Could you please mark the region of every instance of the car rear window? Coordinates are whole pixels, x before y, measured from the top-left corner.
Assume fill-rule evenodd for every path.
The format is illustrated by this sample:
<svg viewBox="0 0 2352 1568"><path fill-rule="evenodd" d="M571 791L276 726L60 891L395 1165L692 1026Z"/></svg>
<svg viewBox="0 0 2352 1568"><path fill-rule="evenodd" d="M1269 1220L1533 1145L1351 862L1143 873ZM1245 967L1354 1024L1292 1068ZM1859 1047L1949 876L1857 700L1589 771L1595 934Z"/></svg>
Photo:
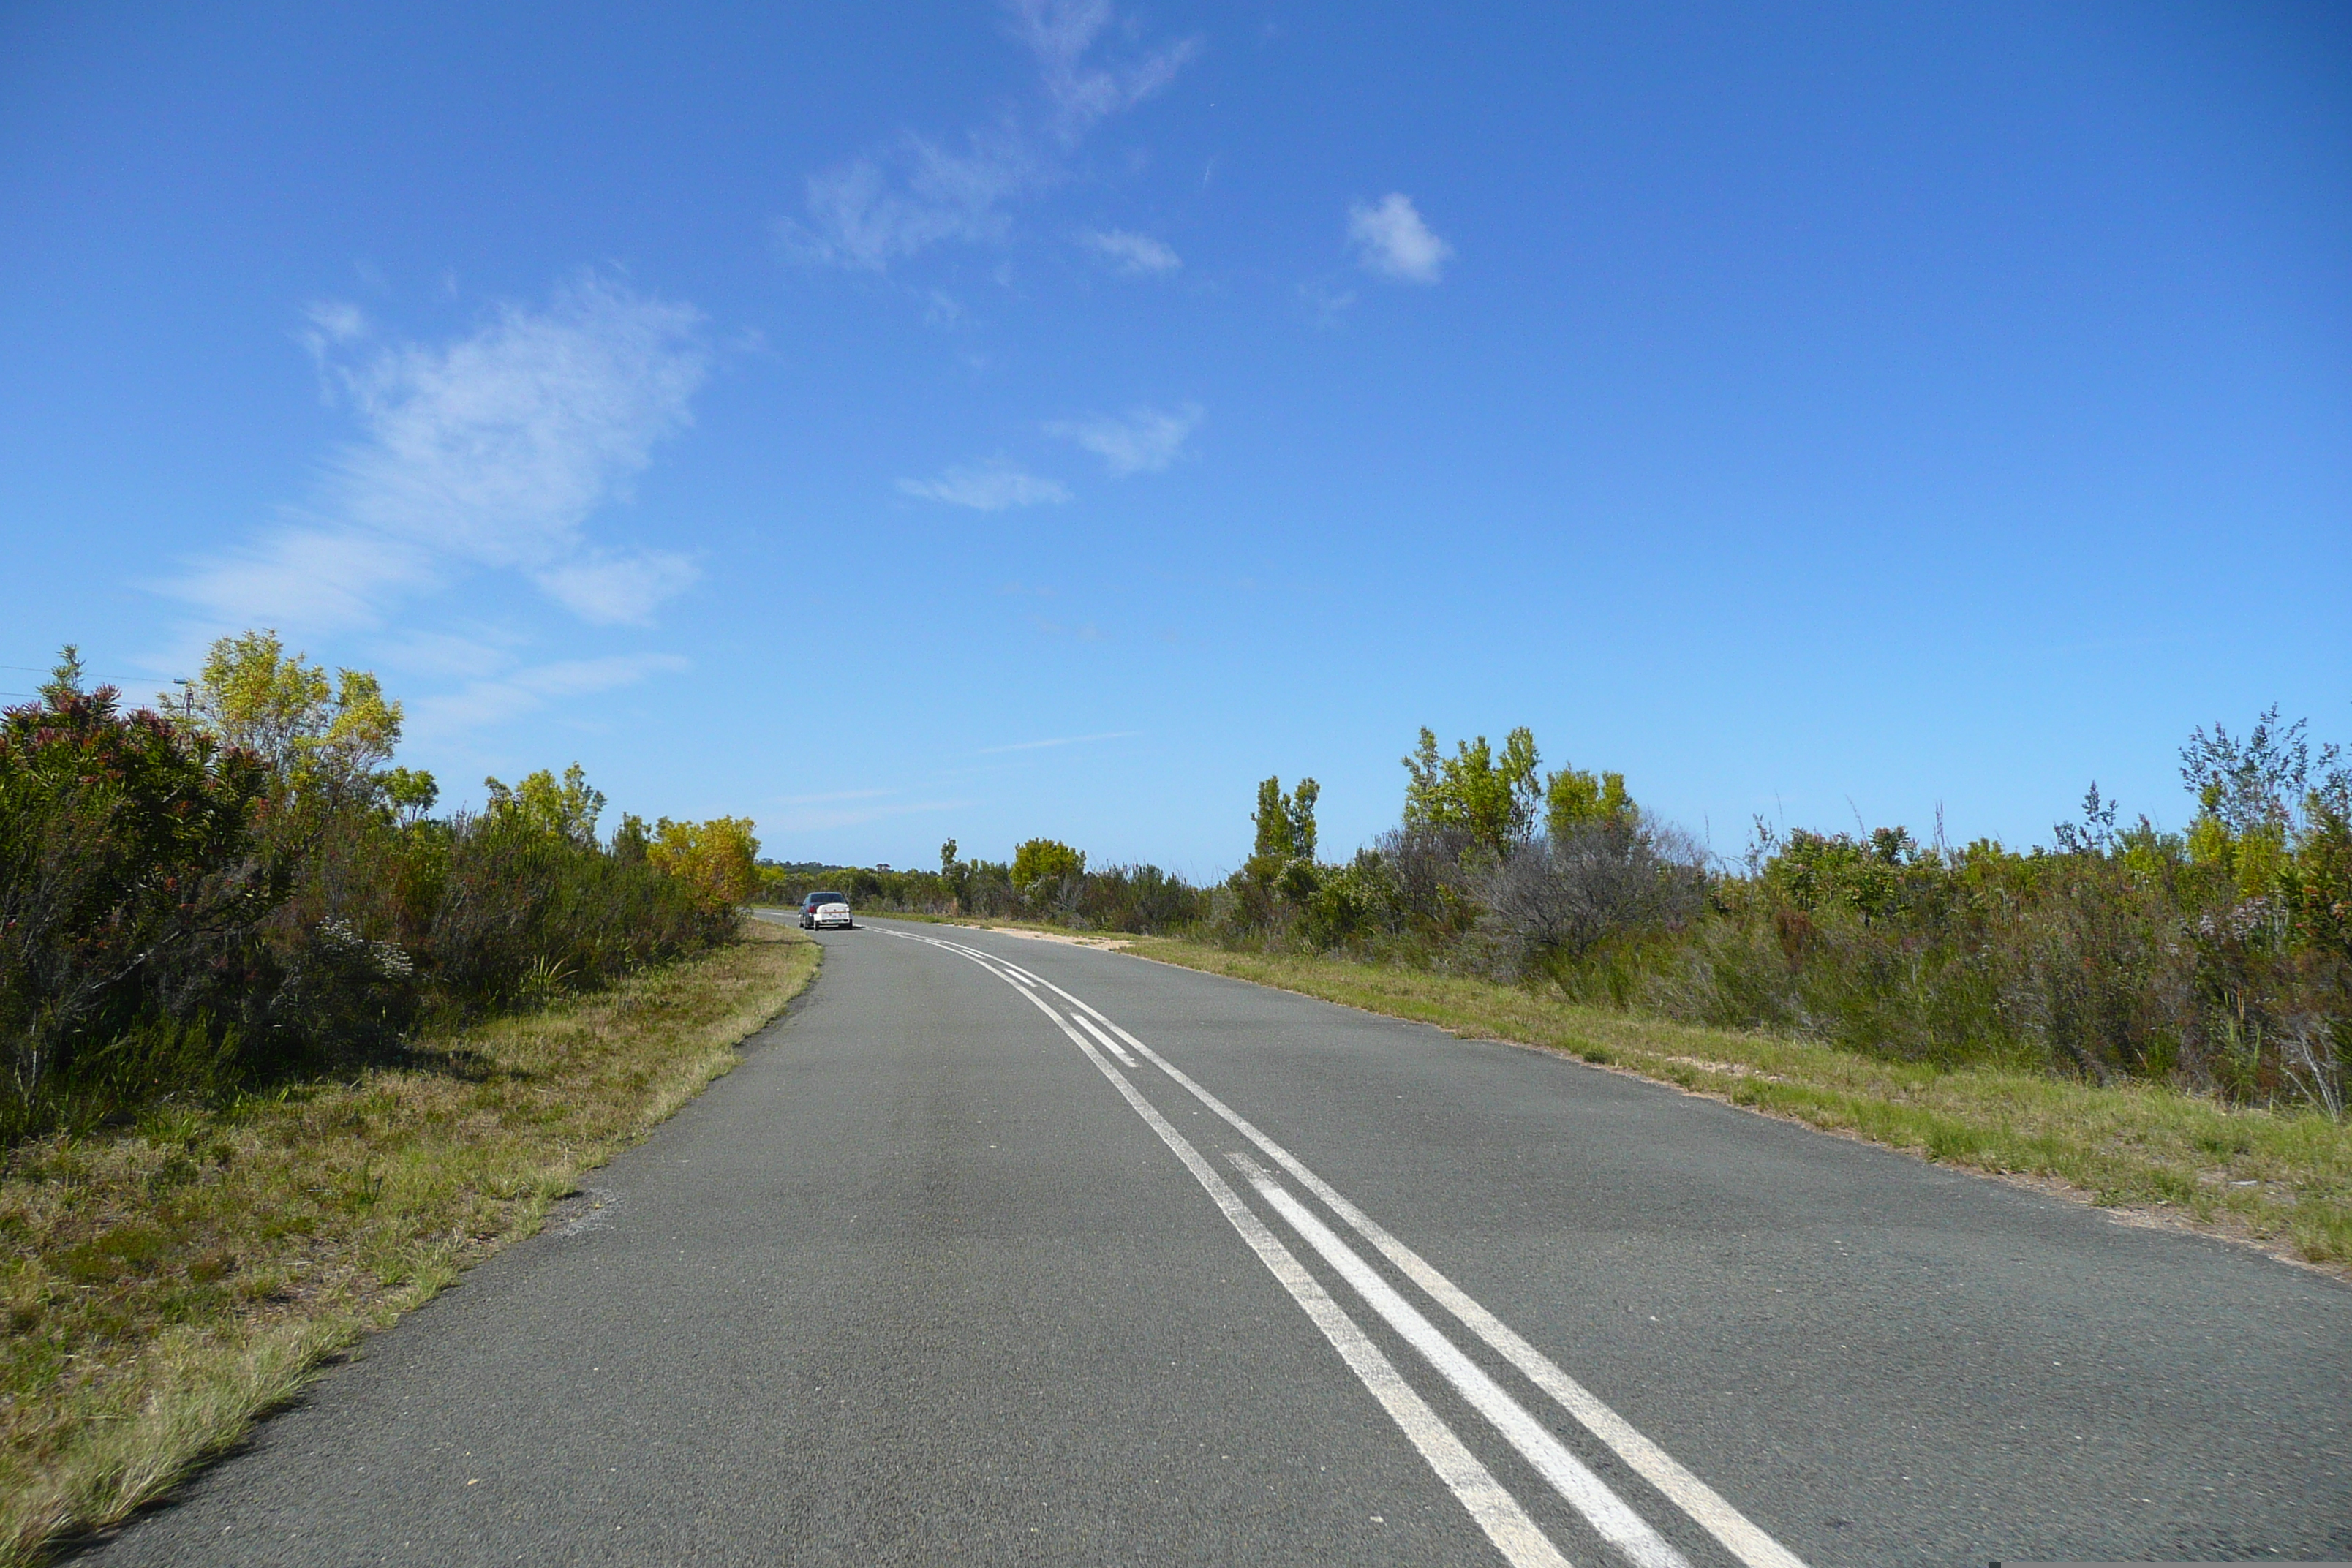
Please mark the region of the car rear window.
<svg viewBox="0 0 2352 1568"><path fill-rule="evenodd" d="M807 902L812 905L821 905L834 903L847 903L845 897L838 892L818 892L810 894Z"/></svg>

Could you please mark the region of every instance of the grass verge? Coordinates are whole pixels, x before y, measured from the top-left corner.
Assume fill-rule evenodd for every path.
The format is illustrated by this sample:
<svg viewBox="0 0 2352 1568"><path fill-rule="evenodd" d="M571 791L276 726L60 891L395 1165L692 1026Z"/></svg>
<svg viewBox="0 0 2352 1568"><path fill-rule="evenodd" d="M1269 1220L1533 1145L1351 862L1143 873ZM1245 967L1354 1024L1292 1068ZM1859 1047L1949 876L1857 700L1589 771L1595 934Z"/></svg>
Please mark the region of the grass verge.
<svg viewBox="0 0 2352 1568"><path fill-rule="evenodd" d="M1538 1046L1959 1167L2058 1184L2100 1204L2262 1246L2267 1250L2352 1279L2352 1128L2312 1110L2232 1110L2212 1100L2148 1084L2098 1086L2011 1070L1941 1068L1876 1058L1789 1037L1692 1026L1560 1002L1491 982L1331 959L1247 953L1171 938L1130 938L1127 950L1155 960L1250 981L1470 1036Z"/></svg>
<svg viewBox="0 0 2352 1568"><path fill-rule="evenodd" d="M550 1204L738 1062L735 1047L808 984L821 951L798 933L749 921L745 942L418 1049L408 1066L247 1100L221 1110L162 1111L131 1130L20 1144L0 1168L0 1308L8 1321L0 1385L0 1565L37 1563L57 1539L112 1525L239 1438L256 1417L296 1394L323 1360L446 1288L462 1269L537 1229Z"/></svg>

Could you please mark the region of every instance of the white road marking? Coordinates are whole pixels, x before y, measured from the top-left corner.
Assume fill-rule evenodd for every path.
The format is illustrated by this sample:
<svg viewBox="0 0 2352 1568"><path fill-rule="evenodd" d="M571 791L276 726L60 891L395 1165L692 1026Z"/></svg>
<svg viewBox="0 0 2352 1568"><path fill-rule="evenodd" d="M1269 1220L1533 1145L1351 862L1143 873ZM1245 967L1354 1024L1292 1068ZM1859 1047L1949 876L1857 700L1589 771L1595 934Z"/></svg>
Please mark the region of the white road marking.
<svg viewBox="0 0 2352 1568"><path fill-rule="evenodd" d="M1244 1153L1228 1156L1261 1195L1367 1302L1511 1443L1572 1507L1638 1568L1691 1568L1686 1560L1549 1432L1325 1226Z"/></svg>
<svg viewBox="0 0 2352 1568"><path fill-rule="evenodd" d="M1032 992L1019 990L1055 1021L1190 1171L1232 1225L1360 1379L1514 1568L1573 1568L1518 1503L1396 1370L1393 1364L1191 1143L1087 1041ZM935 939L913 937L971 959L993 972L984 954Z"/></svg>
<svg viewBox="0 0 2352 1568"><path fill-rule="evenodd" d="M1393 1237L1291 1153L1127 1030L1105 1018L1111 1031L1259 1148L1404 1273L1714 1537L1748 1568L1805 1568L1803 1562L1406 1245ZM1045 983L1077 1007L1095 1014L1086 1004L1048 982Z"/></svg>
<svg viewBox="0 0 2352 1568"><path fill-rule="evenodd" d="M1194 1175L1230 1222L1396 1423L1510 1563L1530 1568L1573 1568L1517 1501L1396 1370L1391 1363L1185 1138L1120 1073L1073 1031L1087 1057Z"/></svg>
<svg viewBox="0 0 2352 1568"><path fill-rule="evenodd" d="M1133 1068L1136 1063L1122 1047L1085 1014L1074 1010L1071 1016L1125 1067Z"/></svg>
<svg viewBox="0 0 2352 1568"><path fill-rule="evenodd" d="M1171 1063L1082 998L984 951L922 937L992 966L1000 964L1059 994L1089 1028L1095 1019L1255 1145L1398 1268L1703 1528L1748 1568L1807 1568L1803 1562L1417 1253L1383 1228L1287 1151Z"/></svg>

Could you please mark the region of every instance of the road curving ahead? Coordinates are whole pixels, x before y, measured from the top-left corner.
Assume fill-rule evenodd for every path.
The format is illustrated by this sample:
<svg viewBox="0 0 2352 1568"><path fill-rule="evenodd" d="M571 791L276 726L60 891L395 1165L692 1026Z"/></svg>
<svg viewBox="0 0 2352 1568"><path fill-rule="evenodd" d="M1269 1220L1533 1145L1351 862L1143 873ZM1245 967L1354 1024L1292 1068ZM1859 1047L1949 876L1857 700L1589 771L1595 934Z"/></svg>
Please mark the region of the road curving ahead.
<svg viewBox="0 0 2352 1568"><path fill-rule="evenodd" d="M804 1004L747 1046L746 1065L594 1178L601 1207L482 1267L263 1430L254 1446L97 1550L105 1563L999 1562L1829 1564L2347 1555L2352 1538L2352 1289L2199 1237L2117 1226L2093 1211L1575 1064L1119 954L982 931L875 921L836 934Z"/></svg>

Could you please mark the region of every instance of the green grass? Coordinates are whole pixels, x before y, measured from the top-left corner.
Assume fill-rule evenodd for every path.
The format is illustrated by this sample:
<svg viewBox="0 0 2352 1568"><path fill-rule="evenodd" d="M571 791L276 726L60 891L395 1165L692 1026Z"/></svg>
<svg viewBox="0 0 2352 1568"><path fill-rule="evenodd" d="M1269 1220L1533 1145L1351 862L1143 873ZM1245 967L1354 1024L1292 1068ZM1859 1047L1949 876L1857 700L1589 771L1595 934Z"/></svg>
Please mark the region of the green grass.
<svg viewBox="0 0 2352 1568"><path fill-rule="evenodd" d="M437 1043L412 1067L294 1089L218 1110L161 1110L134 1129L33 1141L11 1151L0 1173L0 1309L8 1325L0 1371L0 1565L37 1563L58 1538L111 1525L241 1436L257 1416L296 1394L322 1361L451 1284L462 1269L537 1229L551 1203L739 1061L734 1047L809 983L821 950L795 932L750 921L745 942Z"/></svg>
<svg viewBox="0 0 2352 1568"><path fill-rule="evenodd" d="M2123 1205L2273 1250L2352 1279L2352 1128L2311 1110L2232 1110L2211 1099L2142 1083L2099 1086L2005 1068L1945 1069L1878 1058L1796 1038L1693 1026L1551 1000L1528 990L1472 979L1338 960L1244 952L1171 938L1130 938L1129 951L1155 960L1266 984L1454 1032L1546 1047L1966 1169L2059 1182L2105 1205Z"/></svg>

